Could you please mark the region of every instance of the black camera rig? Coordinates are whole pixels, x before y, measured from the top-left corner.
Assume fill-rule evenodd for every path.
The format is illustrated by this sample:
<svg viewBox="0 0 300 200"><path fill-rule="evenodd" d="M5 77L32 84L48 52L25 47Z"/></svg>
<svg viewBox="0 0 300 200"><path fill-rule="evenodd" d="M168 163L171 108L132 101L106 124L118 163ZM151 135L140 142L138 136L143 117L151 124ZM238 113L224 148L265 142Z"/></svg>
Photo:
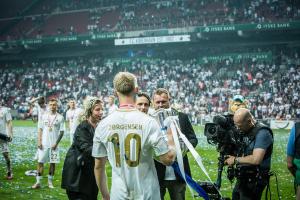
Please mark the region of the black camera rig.
<svg viewBox="0 0 300 200"><path fill-rule="evenodd" d="M243 133L238 130L234 124L233 115L227 114L229 115L218 115L213 118L213 123L208 123L205 125L204 134L207 138L208 143L216 146L218 153L219 151L218 164L218 174L217 179L215 184L213 185L206 183L200 183L208 194L211 199L228 199L226 198L222 198L218 190L211 189L216 188L220 189L222 180L222 174L224 166L224 162L227 155L235 155L237 156L242 154L245 145L244 141L244 137ZM232 182L235 176L235 172L234 168L229 166L227 169L227 178Z"/></svg>
<svg viewBox="0 0 300 200"><path fill-rule="evenodd" d="M236 155L240 153L241 147L244 143L243 141L244 135L238 130L234 124L233 119L233 115L218 115L213 118L213 123L206 123L204 133L207 138L208 143L210 144L217 145L217 151L225 155Z"/></svg>

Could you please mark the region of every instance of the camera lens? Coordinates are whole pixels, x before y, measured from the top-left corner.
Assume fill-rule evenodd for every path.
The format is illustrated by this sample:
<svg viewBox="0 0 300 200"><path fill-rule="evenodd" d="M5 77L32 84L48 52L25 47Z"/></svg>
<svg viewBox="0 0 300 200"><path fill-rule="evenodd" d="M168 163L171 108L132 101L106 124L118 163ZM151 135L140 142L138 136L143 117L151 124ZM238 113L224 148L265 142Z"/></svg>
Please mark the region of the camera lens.
<svg viewBox="0 0 300 200"><path fill-rule="evenodd" d="M216 132L216 127L215 126L211 126L208 128L208 132L212 135L214 135Z"/></svg>

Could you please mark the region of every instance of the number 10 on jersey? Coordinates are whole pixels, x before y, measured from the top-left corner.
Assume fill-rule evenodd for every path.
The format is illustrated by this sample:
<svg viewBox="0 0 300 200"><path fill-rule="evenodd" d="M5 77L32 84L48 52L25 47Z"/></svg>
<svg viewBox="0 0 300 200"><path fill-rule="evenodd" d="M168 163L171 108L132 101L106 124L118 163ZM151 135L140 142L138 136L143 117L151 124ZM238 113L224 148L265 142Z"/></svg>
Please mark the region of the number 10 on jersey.
<svg viewBox="0 0 300 200"><path fill-rule="evenodd" d="M125 155L124 155L127 165L131 167L135 167L139 165L141 148L141 136L135 133L129 133L125 138L124 145ZM120 141L119 138L120 138L118 133L114 133L109 139L110 140L108 141L113 143L115 156L116 167L121 167ZM131 151L134 150L135 154L135 160L131 160ZM131 142L133 140L136 142Z"/></svg>

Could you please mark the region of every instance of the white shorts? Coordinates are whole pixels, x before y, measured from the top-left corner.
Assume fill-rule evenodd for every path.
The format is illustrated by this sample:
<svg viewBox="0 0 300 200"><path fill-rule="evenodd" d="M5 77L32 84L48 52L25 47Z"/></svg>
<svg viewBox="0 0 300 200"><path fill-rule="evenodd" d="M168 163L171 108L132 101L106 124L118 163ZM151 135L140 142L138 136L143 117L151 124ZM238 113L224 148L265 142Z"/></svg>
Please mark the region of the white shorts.
<svg viewBox="0 0 300 200"><path fill-rule="evenodd" d="M1 140L0 141L0 151L3 153L9 152L8 142Z"/></svg>
<svg viewBox="0 0 300 200"><path fill-rule="evenodd" d="M72 131L68 132L70 133L70 139L71 145L73 143L73 139L75 131L74 132Z"/></svg>
<svg viewBox="0 0 300 200"><path fill-rule="evenodd" d="M56 151L49 149L51 148L44 148L43 150L39 149L38 150L38 163L59 163L59 156L58 149L54 150Z"/></svg>

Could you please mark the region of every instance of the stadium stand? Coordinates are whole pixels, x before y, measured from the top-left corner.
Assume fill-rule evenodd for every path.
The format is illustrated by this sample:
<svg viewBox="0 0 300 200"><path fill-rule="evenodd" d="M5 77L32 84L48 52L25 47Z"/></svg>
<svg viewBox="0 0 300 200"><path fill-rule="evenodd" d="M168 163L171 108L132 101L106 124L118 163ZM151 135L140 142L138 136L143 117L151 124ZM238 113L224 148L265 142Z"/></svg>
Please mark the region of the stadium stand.
<svg viewBox="0 0 300 200"><path fill-rule="evenodd" d="M90 35L98 33L135 31L203 26L216 25L247 24L278 22L288 23L300 19L300 4L292 0L281 1L273 0L260 1L254 0L237 1L209 0L173 0L159 1L141 0L137 1L131 0L42 0L28 1L4 0L3 4L11 9L0 8L0 40L5 41L19 40L18 44L3 42L0 47L4 58L8 54L12 61L0 62L0 78L1 90L0 99L25 116L30 115L30 108L27 102L30 98L42 95L59 97L63 102L72 97L80 100L87 95L94 95L103 96L110 95L112 87L110 83L113 76L118 70L128 70L138 75L140 84L143 90L150 94L156 87L165 87L169 89L172 95L178 97L174 103L182 106L181 109L188 113L196 124L202 116L209 114L214 114L226 111L228 107L228 99L234 94L244 94L250 101L252 110L257 118L273 118L292 119L300 117L299 82L300 76L299 63L299 51L274 51L272 60L264 61L247 58L236 61L229 58L212 62L199 62L199 55L207 52L190 52L188 47L186 51L178 50L181 56L174 55L167 49L159 56L146 55L150 59L130 58L130 64L125 64L118 61L107 62L111 56L104 56L100 54L92 56L75 56L76 51L58 55L61 58L55 58L56 48L67 48L71 51L73 47L57 42L58 47L55 40L43 41L32 41L28 44L22 43L22 39L82 35ZM239 45L246 42L250 46L261 45L260 42L270 45L273 41L282 43L281 38L268 41L264 41L264 37L273 38L262 30L259 36L254 33L259 29L254 28L252 32L230 38ZM191 33L193 44L201 41L203 45L217 45L213 48L218 49L218 43L228 40L225 30L219 38L212 33L208 36L203 32L198 32ZM53 52L43 59L14 59L16 54L25 50L42 48L46 52ZM297 37L297 22L289 33L291 40ZM113 48L111 43L100 42L93 45L103 46L102 50ZM236 47L240 53L247 52L256 52L243 47ZM76 45L91 44L90 37ZM236 52L228 51L223 43L221 51L226 52ZM31 56L35 57L39 52L35 51ZM231 34L239 35L238 29ZM161 76L157 78L157 72L161 72ZM84 48L76 46L79 51ZM252 38L246 40L251 33ZM35 42L41 42L34 47ZM276 37L276 30L272 35ZM67 79L60 75L65 74ZM116 57L121 56L115 53Z"/></svg>
<svg viewBox="0 0 300 200"><path fill-rule="evenodd" d="M65 1L57 0L47 0L43 1L38 1L25 9L26 1L15 5L12 10L6 11L4 8L0 18L1 41L8 38L3 36L4 33L9 39L28 38L34 38L43 36L60 35L79 34L86 34L90 32L125 31L183 27L247 23L257 23L272 22L296 20L300 19L300 5L292 1L259 1L249 0L245 1L201 0L203 1L194 0L178 1L180 0L166 1L151 1L145 0L136 2L128 0L126 1L117 0L111 1L90 0L86 1L70 0ZM11 23L12 19L17 20L17 22ZM9 24L10 26L4 25Z"/></svg>
<svg viewBox="0 0 300 200"><path fill-rule="evenodd" d="M128 70L138 75L138 80L142 90L150 94L156 87L164 87L169 89L171 94L175 98L174 103L181 106L182 110L190 115L195 124L204 115L221 113L227 111L228 105L228 98L235 94L243 94L250 101L251 107L257 118L268 118L287 119L300 117L300 60L298 54L294 52L290 55L280 54L270 62L264 62L253 59L246 59L235 61L228 59L214 63L200 63L195 59L186 60L176 59L149 59L145 61L137 59L131 61L130 65L105 61L96 56L92 57L68 58L36 61L32 62L12 63L0 66L0 84L2 88L0 98L20 113L26 113L30 112L28 103L30 98L42 95L58 97L64 103L70 98L80 100L87 95L96 95L104 97L111 94L112 90L111 79L118 70ZM156 76L158 71L161 76Z"/></svg>

